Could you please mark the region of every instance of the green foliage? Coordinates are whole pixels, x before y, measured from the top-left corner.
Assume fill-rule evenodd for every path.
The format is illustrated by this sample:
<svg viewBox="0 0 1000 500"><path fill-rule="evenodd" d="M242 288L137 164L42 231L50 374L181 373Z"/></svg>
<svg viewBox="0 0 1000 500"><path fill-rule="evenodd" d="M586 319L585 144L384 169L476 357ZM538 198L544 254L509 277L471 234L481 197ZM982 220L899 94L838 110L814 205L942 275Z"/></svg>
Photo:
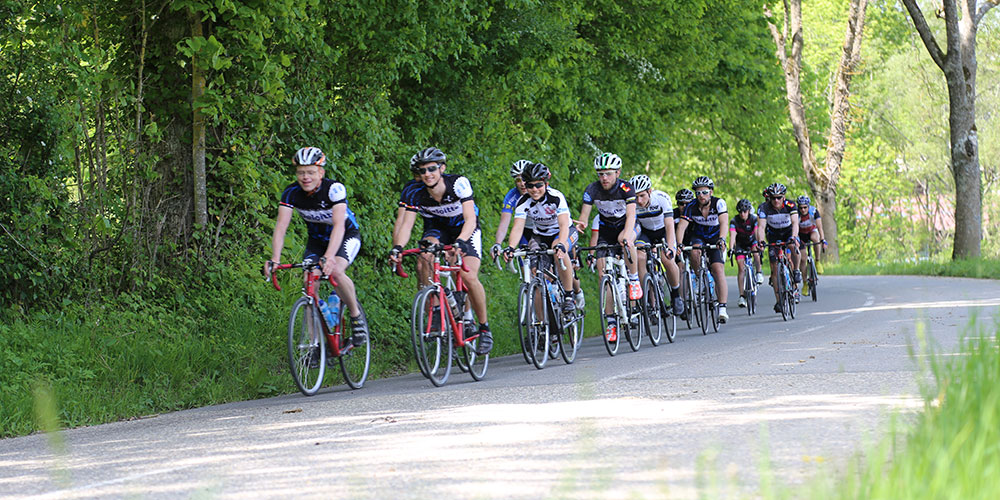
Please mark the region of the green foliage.
<svg viewBox="0 0 1000 500"><path fill-rule="evenodd" d="M828 264L824 266L824 271L829 274L858 275L922 275L960 277L990 279L1000 279L1000 261L993 259L967 259L953 260L942 255L932 260L895 262L891 261L867 263L852 263Z"/></svg>

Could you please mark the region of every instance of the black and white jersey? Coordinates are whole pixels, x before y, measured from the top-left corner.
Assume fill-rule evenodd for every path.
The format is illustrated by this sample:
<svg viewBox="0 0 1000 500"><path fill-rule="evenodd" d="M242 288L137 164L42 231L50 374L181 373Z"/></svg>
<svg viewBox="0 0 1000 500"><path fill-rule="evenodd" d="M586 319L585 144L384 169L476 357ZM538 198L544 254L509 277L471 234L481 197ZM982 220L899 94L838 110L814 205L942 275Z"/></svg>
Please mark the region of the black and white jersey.
<svg viewBox="0 0 1000 500"><path fill-rule="evenodd" d="M404 202L408 211L417 212L426 219L439 219L451 226L460 226L464 224L462 205L465 201L474 200L471 184L466 177L454 174L443 174L440 181L445 183L445 192L440 202L434 199L426 187L412 191L408 201ZM478 207L475 207L475 212L478 217Z"/></svg>
<svg viewBox="0 0 1000 500"><path fill-rule="evenodd" d="M599 181L592 182L586 189L583 196L583 203L593 205L598 209L601 226L624 227L626 219L626 205L636 203L635 191L628 182L618 179L617 183L605 192Z"/></svg>
<svg viewBox="0 0 1000 500"><path fill-rule="evenodd" d="M673 218L673 209L669 197L662 191L658 190L654 190L650 192L649 203L646 207L642 207L637 204L636 209L637 222L647 231L657 231L663 229L665 225L664 217Z"/></svg>
<svg viewBox="0 0 1000 500"><path fill-rule="evenodd" d="M317 189L311 192L305 192L297 182L290 185L283 191L279 204L296 210L305 221L307 225L309 238L328 241L332 228L334 206L341 203L347 204L346 189L343 184L332 180L324 178ZM346 213L345 230L360 229L355 215L348 206Z"/></svg>
<svg viewBox="0 0 1000 500"><path fill-rule="evenodd" d="M703 214L702 210L697 200L686 205L682 216L685 220L689 221L689 225L686 231L685 239L689 233L695 238L699 238L706 242L718 240L722 234L720 230L720 215L727 213L727 206L725 201L719 198L712 196L709 202L709 209L707 215Z"/></svg>
<svg viewBox="0 0 1000 500"><path fill-rule="evenodd" d="M760 205L758 209L758 218L766 221L766 232L783 232L791 230L792 222L792 214L798 213L795 204L789 200L785 200L779 209L775 209L770 202L766 202Z"/></svg>
<svg viewBox="0 0 1000 500"><path fill-rule="evenodd" d="M549 186L541 199L535 200L528 194L522 195L516 203L514 210L514 217L534 222L533 232L537 235L546 236L559 235L558 215L569 213L568 205L563 194Z"/></svg>

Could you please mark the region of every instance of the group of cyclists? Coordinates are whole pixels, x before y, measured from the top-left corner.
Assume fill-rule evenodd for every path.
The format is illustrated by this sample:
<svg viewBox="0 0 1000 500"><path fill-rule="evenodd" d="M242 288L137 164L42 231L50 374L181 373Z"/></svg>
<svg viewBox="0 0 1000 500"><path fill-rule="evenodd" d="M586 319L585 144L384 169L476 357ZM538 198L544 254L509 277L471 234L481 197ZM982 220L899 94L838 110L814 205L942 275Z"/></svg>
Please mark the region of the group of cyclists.
<svg viewBox="0 0 1000 500"><path fill-rule="evenodd" d="M786 199L787 187L777 182L763 190L764 201L755 208L748 199L739 199L731 220L725 200L714 195L714 182L704 175L695 179L690 188L677 191L675 208L665 192L653 189L649 176L637 175L628 180L621 178L622 159L614 153L602 153L593 160L597 179L585 188L578 219L572 219L565 195L550 185L551 171L544 163L518 160L509 168L514 184L501 203L501 217L490 252L492 258L509 261L517 248L552 249L564 295L563 313L583 307L583 293L574 271L581 261L573 253L587 227L591 227L590 246L613 245L639 258L627 259L629 300L641 300L640 273L645 273L646 253L635 244L661 245L660 257L668 284L672 314L683 315L686 307L680 293L682 267L681 248L690 248L692 268L697 266L704 251L716 284L719 323L728 322L727 287L723 268L727 252L736 257L741 282L746 269L744 258L754 258L757 284L763 284L760 264L761 242L780 243L792 254L794 284L800 283L806 261L800 248L806 241L826 246L819 214L806 195L793 202ZM411 179L401 190L388 260L399 266L404 245L409 241L418 215L423 219L421 245L450 245L461 252L465 269L460 273L468 290L469 303L479 321L476 354L487 355L493 346L484 287L478 277L483 256L482 229L470 179L447 171L447 157L439 148L427 147L410 158ZM296 179L281 195L272 241L271 258L264 264L265 277L280 260L286 232L294 211L299 213L308 226L308 240L303 257L321 264L323 273L332 276L349 312L353 345L363 344L369 335L367 321L357 301L354 284L345 272L359 253L362 241L357 219L348 206L345 185L325 177L326 155L317 147L303 147L293 157ZM433 268L433 256L425 253L417 262L418 288L427 285ZM602 274L608 251L595 252L595 268ZM613 342L618 331L612 316L604 334ZM770 244L767 252L772 265L782 249ZM741 292L739 308L747 303ZM776 266L771 266L773 283Z"/></svg>

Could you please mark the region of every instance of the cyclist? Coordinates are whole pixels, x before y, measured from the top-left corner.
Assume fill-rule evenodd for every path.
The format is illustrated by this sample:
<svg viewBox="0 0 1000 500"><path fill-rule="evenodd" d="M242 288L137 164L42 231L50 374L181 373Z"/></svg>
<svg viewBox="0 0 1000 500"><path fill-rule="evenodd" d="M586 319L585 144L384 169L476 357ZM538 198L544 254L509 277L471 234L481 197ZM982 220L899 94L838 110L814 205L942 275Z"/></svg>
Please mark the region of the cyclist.
<svg viewBox="0 0 1000 500"><path fill-rule="evenodd" d="M410 161L411 171L420 176L423 187L412 191L405 202L407 211L420 214L424 221L421 243L453 245L464 255L464 263L469 270L460 274L468 289L470 303L480 321L477 354L485 355L491 350L493 341L488 322L484 288L478 277L481 260L481 232L478 222L478 210L474 201L472 186L466 177L453 174L446 174L446 155L437 147L428 147L414 155ZM394 245L388 256L395 265L400 262L403 245L409 241L415 217L411 215L404 220L393 240ZM426 269L431 269L433 265L431 254L423 254L419 260L423 260ZM426 283L429 272L420 278L422 283Z"/></svg>
<svg viewBox="0 0 1000 500"><path fill-rule="evenodd" d="M725 200L713 196L714 182L706 176L700 176L692 182L692 189L696 195L695 201L686 205L677 229L677 238L683 241L689 229L691 246L699 246L705 244L717 244L719 248L708 250L709 269L714 278L719 306L719 323L728 322L726 303L728 290L724 272L723 250L726 242L721 228L729 226L729 217ZM692 250L692 265L696 270L700 264L700 249Z"/></svg>
<svg viewBox="0 0 1000 500"><path fill-rule="evenodd" d="M361 246L361 237L357 219L348 206L345 186L341 183L324 177L327 159L322 150L316 147L303 147L296 152L292 162L296 172L296 182L289 185L282 193L272 237L272 257L264 265L265 276L269 278L274 265L280 263L286 233L294 212L298 212L307 225L308 239L302 261L309 259L322 265L322 273L333 277L337 284L336 290L346 305L350 315L352 335L350 341L356 346L363 345L368 335L368 327L366 318L358 303L353 281L344 273L357 256Z"/></svg>
<svg viewBox="0 0 1000 500"><path fill-rule="evenodd" d="M670 295L673 314L680 316L684 309L683 299L679 295L680 277L678 268L674 260L674 253L677 246L673 221L673 209L668 196L662 191L652 189L651 180L647 175L638 175L631 178L629 182L636 191L637 207L635 211L640 232L636 240L653 245L665 243L666 247L660 256L670 287ZM639 265L640 279L644 279L646 268L646 252L639 252Z"/></svg>
<svg viewBox="0 0 1000 500"><path fill-rule="evenodd" d="M811 206L811 199L806 195L802 195L797 198L797 208L799 216L799 230L798 234L802 244L801 249L804 250L808 240L809 241L822 244L823 250L827 246L818 210L813 206ZM799 265L802 274L806 274L808 261L806 252L800 252ZM808 283L803 281L802 295L809 295Z"/></svg>
<svg viewBox="0 0 1000 500"><path fill-rule="evenodd" d="M577 227L580 232L584 231L592 209L595 205L600 216L598 235L598 244L624 244L629 250L631 255L635 256L636 195L632 186L619 178L622 161L618 155L611 153L605 153L595 157L594 166L599 179L588 186L583 195L583 202ZM638 260L634 258L627 264L629 271L629 286L628 295L631 300L638 300L642 298L642 291L638 279ZM617 340L617 322L612 316L608 322L607 339L612 342ZM597 265L599 277L603 277L603 267L604 251L597 255ZM609 298L607 305L613 304Z"/></svg>
<svg viewBox="0 0 1000 500"><path fill-rule="evenodd" d="M515 187L511 189L504 197L501 207L500 221L495 236L495 243L491 248L491 257L495 259L502 250L502 244L512 219L515 206L518 201L526 192L522 176L526 167L532 165L532 161L522 159L514 162L511 167L510 174L515 183ZM529 219L525 224L521 239L517 245L526 245L531 238L534 221Z"/></svg>
<svg viewBox="0 0 1000 500"><path fill-rule="evenodd" d="M747 199L740 199L737 204L737 214L731 221L729 231L729 246L736 255L738 270L738 278L737 282L740 286L740 296L738 306L741 308L746 307L746 298L743 294L742 284L746 270L744 259L752 250L756 250L757 244L756 236L757 216L752 213L752 203ZM757 272L754 278L758 284L763 284L763 276L761 270L761 260L758 253L753 254L755 268Z"/></svg>
<svg viewBox="0 0 1000 500"><path fill-rule="evenodd" d="M774 183L765 188L765 194L768 198L768 202L760 206L758 214L757 233L757 240L772 243L779 241L785 242L786 250L790 249L795 255L790 262L795 262L798 258L798 240L797 236L799 220L795 205L785 199L787 187L780 183ZM779 259L778 250L774 247L769 247L769 259L771 271L771 284L774 289L776 300L774 311L780 314L781 310L777 289L778 277L775 262ZM801 272L795 268L791 275L795 287L801 280Z"/></svg>
<svg viewBox="0 0 1000 500"><path fill-rule="evenodd" d="M573 289L573 268L569 256L578 239L578 232L571 224L568 205L563 194L549 186L550 172L547 166L541 163L535 163L525 168L522 175L527 192L516 201L514 212L514 220L509 240L510 246L503 250L505 260L509 261L511 255L514 251L513 245L521 240L524 227L529 219L534 222L534 233L528 242L529 250L554 249L558 252L553 257L563 262L556 269L563 287L564 295L563 314L571 314L576 308L575 293Z"/></svg>

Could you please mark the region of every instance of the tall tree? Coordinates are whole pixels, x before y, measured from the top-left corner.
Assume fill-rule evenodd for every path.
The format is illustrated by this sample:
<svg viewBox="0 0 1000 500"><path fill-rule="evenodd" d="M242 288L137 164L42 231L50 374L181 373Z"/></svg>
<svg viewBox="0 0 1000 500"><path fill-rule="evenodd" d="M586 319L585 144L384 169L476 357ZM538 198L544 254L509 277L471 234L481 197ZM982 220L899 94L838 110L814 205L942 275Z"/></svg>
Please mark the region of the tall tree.
<svg viewBox="0 0 1000 500"><path fill-rule="evenodd" d="M947 45L947 53L942 51L915 0L902 0L916 29L935 64L941 69L947 82L949 97L950 156L956 192L955 203L955 234L952 259L981 256L982 224L982 185L975 114L977 62L976 57L976 37L978 26L987 12L998 4L998 0L967 0L960 2L956 0L943 0L943 7Z"/></svg>
<svg viewBox="0 0 1000 500"><path fill-rule="evenodd" d="M204 228L208 221L206 180L206 145L205 141L206 125L199 100L204 95L206 82L204 63L196 52L192 58L192 85L191 89L192 123L192 156L194 180L194 220L196 224ZM200 41L204 39L202 22L200 13L189 11L192 39Z"/></svg>
<svg viewBox="0 0 1000 500"><path fill-rule="evenodd" d="M847 27L839 64L836 69L830 107L830 126L825 161L823 165L818 164L810 138L802 96L801 83L803 41L801 0L785 0L783 28L780 32L773 22L768 25L777 48L777 54L784 71L789 114L805 174L823 215L822 220L824 232L829 241L828 258L834 261L839 260L839 247L837 238L836 207L836 190L846 145L847 120L849 112L850 83L859 62L863 29L868 0L850 0ZM766 6L765 13L769 19L773 16Z"/></svg>

